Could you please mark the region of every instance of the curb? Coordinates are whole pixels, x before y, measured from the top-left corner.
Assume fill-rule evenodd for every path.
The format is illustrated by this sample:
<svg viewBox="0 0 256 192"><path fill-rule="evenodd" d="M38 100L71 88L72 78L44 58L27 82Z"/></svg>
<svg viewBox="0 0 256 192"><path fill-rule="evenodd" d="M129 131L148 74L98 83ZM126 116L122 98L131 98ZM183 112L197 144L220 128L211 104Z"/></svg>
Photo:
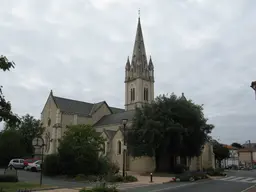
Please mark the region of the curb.
<svg viewBox="0 0 256 192"><path fill-rule="evenodd" d="M35 189L31 189L31 191L46 191L51 190L60 189L64 187L50 187L48 188L43 188Z"/></svg>

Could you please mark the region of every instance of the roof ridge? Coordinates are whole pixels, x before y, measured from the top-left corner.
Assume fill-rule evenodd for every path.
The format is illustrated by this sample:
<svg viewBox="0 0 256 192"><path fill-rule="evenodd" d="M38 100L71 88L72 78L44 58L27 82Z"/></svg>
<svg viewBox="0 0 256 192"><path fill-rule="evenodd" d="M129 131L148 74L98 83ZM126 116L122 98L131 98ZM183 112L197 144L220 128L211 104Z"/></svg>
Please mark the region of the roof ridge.
<svg viewBox="0 0 256 192"><path fill-rule="evenodd" d="M62 99L72 101L80 102L88 104L90 104L94 105L94 103L91 103L79 100L71 99L57 96L52 96L60 99Z"/></svg>

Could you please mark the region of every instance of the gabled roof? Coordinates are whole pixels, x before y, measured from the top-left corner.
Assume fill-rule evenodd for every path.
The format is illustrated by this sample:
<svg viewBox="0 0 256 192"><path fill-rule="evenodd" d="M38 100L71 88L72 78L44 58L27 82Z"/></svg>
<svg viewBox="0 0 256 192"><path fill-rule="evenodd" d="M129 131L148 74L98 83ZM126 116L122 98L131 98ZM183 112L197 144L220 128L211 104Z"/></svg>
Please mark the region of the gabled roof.
<svg viewBox="0 0 256 192"><path fill-rule="evenodd" d="M117 132L118 131L110 130L104 130L104 132L107 136L109 139L110 140L112 140L115 135Z"/></svg>
<svg viewBox="0 0 256 192"><path fill-rule="evenodd" d="M104 101L103 101L96 103L91 103L80 101L60 97L52 95L53 99L57 106L60 110L62 112L70 114L75 114L85 116L89 116L93 114L101 105L105 103L108 104ZM114 114L116 113L126 111L123 109L113 107L109 107L110 111Z"/></svg>
<svg viewBox="0 0 256 192"><path fill-rule="evenodd" d="M129 111L125 111L120 113L112 114L104 116L95 124L94 123L94 127L102 126L104 125L119 124L121 125L122 124L122 120L124 119L128 119L128 121L132 121L134 117L135 113L135 110L131 110Z"/></svg>

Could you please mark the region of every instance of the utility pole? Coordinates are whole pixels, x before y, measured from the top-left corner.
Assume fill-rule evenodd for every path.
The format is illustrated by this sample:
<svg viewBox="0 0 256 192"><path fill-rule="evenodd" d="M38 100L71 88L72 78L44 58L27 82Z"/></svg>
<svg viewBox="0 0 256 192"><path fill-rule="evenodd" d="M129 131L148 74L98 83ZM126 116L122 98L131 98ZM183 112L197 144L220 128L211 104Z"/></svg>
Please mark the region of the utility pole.
<svg viewBox="0 0 256 192"><path fill-rule="evenodd" d="M253 149L251 145L251 141L249 140L248 140L249 146L251 153L251 164L253 170Z"/></svg>

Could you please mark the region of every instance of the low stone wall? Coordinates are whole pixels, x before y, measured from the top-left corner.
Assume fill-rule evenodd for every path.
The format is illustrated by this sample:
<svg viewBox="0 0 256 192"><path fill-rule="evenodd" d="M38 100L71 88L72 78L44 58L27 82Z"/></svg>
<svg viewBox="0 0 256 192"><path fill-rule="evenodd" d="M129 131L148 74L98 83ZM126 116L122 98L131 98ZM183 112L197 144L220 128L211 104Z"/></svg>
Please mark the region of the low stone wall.
<svg viewBox="0 0 256 192"><path fill-rule="evenodd" d="M129 157L129 170L135 172L139 173L152 172L155 170L155 159L147 156L143 156L141 157Z"/></svg>

